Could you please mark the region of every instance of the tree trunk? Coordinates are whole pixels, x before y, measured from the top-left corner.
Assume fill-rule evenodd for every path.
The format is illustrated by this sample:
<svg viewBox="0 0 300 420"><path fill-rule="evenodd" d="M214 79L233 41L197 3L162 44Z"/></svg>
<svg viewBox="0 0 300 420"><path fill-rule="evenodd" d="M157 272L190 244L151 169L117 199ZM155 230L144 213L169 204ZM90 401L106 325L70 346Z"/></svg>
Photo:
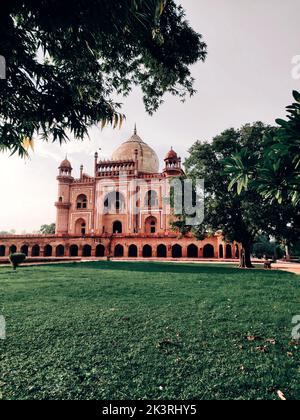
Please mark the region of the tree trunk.
<svg viewBox="0 0 300 420"><path fill-rule="evenodd" d="M251 261L251 246L248 244L242 244L242 248L240 258L240 268L254 268Z"/></svg>
<svg viewBox="0 0 300 420"><path fill-rule="evenodd" d="M285 247L286 259L286 261L290 261L291 258L290 257L289 247L287 244Z"/></svg>

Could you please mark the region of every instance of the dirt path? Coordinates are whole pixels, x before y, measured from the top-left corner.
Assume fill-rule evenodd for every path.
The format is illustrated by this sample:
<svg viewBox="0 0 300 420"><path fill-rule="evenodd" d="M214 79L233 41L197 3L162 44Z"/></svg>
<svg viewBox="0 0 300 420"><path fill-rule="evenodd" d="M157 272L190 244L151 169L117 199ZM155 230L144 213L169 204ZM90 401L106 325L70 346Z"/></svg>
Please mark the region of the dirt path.
<svg viewBox="0 0 300 420"><path fill-rule="evenodd" d="M295 274L300 275L300 264L290 263L278 263L273 265L274 269L290 272Z"/></svg>

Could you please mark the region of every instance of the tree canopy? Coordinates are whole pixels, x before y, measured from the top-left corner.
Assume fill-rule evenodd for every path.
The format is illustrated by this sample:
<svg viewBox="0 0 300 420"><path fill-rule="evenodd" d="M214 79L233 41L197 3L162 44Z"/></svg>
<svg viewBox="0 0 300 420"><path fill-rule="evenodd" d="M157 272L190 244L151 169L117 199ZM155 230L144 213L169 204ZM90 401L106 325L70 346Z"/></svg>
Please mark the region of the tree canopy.
<svg viewBox="0 0 300 420"><path fill-rule="evenodd" d="M227 160L232 156L247 150L250 164L252 155L264 153L264 139L267 134L271 135L276 129L258 122L252 125L248 124L239 129L229 129L214 138L212 142L196 142L190 150L190 155L186 161L187 176L197 179L205 179L205 221L193 231L201 240L205 232L214 232L221 230L226 241L231 242L235 241L241 243L243 247L243 257L242 266L251 267L251 253L256 236L261 233L280 238L289 238L290 242L295 235L294 224L296 222L294 217L295 213L290 207L283 207L277 202L262 196L255 187L239 190L229 188L233 177L225 171ZM186 227L181 219L177 227L181 224Z"/></svg>
<svg viewBox="0 0 300 420"><path fill-rule="evenodd" d="M281 204L286 206L292 203L299 212L300 204L300 93L293 91L295 102L287 108L288 113L287 120L277 119L278 129L271 133L266 133L263 140L263 154L258 150L253 150L245 148L236 153L227 161L226 170L232 177L232 181L230 187L236 186L239 193L244 189L251 188L255 188L265 197L272 200L276 200Z"/></svg>
<svg viewBox="0 0 300 420"><path fill-rule="evenodd" d="M56 230L56 224L54 223L50 224L46 224L42 225L39 232L42 234L48 234L52 235L50 234L55 234Z"/></svg>
<svg viewBox="0 0 300 420"><path fill-rule="evenodd" d="M199 60L204 60L206 56L206 47L201 35L195 32L186 20L184 10L172 0L120 0L116 1L98 0L12 0L1 5L0 26L0 55L5 57L7 65L6 80L0 80L0 149L24 155L31 138L38 133L45 139L63 142L71 135L80 140L88 133L88 128L101 122L102 126L109 123L114 127L122 123L124 117L121 111L121 105L116 98L128 95L134 85L141 86L146 110L151 113L157 110L165 93L170 93L182 99L194 93L193 82L189 67Z"/></svg>

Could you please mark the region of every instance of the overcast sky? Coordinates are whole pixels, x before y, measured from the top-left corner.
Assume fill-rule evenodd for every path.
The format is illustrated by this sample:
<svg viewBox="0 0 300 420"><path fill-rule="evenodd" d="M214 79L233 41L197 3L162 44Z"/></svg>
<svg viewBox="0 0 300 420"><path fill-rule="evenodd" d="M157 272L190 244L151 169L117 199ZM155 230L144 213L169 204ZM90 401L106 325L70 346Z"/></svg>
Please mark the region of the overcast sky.
<svg viewBox="0 0 300 420"><path fill-rule="evenodd" d="M135 121L137 123L139 135L156 150L162 160L172 145L184 158L190 146L198 139L208 140L225 129L233 126L238 127L245 123L260 120L272 124L276 118L285 116L285 106L291 102L291 93L294 88L300 90L300 80L292 77L292 58L300 54L300 27L299 23L300 9L300 0L184 0L181 1L187 12L187 18L195 29L201 33L208 45L208 57L205 64L201 63L193 67L193 74L196 79L197 94L183 105L174 97L166 97L165 103L153 117L148 116L144 111L140 93L137 89L125 102L123 110L127 116L127 120L121 131L108 128L103 131L97 128L90 131L91 139L82 143L74 142L60 147L55 145L36 142L36 152L31 156L31 160L23 161L16 157L0 154L0 187L1 191L0 230L15 229L19 232L37 230L42 224L55 222L55 203L57 195L56 177L58 165L67 153L75 170L73 175L78 176L80 163L84 164L86 172L92 173L94 152L101 147L101 156L108 158L116 147L131 135Z"/></svg>

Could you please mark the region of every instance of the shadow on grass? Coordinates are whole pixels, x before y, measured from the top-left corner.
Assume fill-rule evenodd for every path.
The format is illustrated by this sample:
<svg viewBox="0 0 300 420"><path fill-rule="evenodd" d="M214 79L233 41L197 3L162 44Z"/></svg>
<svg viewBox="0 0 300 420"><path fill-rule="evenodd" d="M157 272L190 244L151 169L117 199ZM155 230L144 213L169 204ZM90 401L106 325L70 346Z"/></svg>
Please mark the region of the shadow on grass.
<svg viewBox="0 0 300 420"><path fill-rule="evenodd" d="M290 275L292 274L276 271L268 271L258 268L250 270L248 269L242 269L238 268L238 265L231 265L197 264L181 263L179 264L167 262L163 263L157 262L114 262L101 261L97 262L91 262L67 264L60 264L59 266L47 265L42 267L52 267L64 269L81 269L99 270L118 271L133 272L156 273L194 274L213 274L239 276L251 273L258 273L266 275L271 275L275 273L279 273L282 275Z"/></svg>

